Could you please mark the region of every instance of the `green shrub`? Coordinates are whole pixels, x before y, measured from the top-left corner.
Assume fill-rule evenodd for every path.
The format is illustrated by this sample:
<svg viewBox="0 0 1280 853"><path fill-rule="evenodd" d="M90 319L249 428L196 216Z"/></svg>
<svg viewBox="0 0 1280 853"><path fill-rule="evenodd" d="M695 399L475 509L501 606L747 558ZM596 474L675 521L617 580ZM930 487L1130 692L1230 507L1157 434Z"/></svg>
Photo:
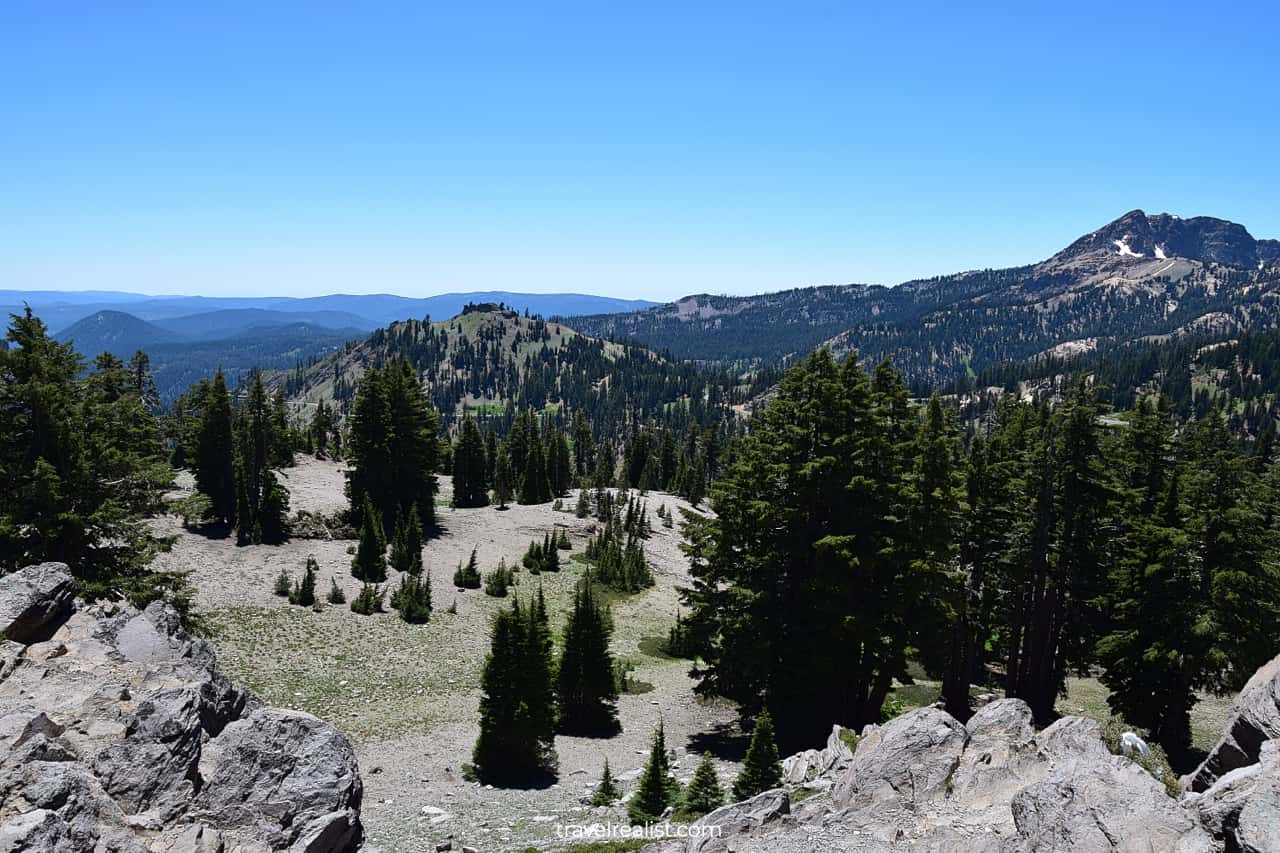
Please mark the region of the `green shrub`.
<svg viewBox="0 0 1280 853"><path fill-rule="evenodd" d="M362 615L384 612L383 604L385 591L381 585L373 584L367 582L362 585L361 591L351 603L350 608L353 612Z"/></svg>

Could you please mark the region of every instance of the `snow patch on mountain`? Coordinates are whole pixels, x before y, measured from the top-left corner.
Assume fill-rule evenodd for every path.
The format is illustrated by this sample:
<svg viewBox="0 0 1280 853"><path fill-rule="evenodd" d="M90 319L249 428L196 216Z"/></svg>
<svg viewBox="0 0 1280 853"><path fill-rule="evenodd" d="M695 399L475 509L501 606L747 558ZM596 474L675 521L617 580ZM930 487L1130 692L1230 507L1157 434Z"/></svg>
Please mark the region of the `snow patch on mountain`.
<svg viewBox="0 0 1280 853"><path fill-rule="evenodd" d="M1113 241L1117 248L1120 256L1139 258L1144 257L1143 253L1136 252L1130 247L1126 238Z"/></svg>

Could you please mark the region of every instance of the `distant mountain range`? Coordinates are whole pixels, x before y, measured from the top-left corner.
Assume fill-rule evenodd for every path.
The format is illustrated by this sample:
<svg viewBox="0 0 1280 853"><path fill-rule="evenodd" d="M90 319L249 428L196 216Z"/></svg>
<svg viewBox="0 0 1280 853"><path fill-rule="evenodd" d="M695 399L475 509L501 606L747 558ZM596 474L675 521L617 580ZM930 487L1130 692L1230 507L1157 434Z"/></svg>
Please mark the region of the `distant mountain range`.
<svg viewBox="0 0 1280 853"><path fill-rule="evenodd" d="M1257 240L1241 225L1212 217L1182 218L1136 210L1083 237L1042 263L1008 269L971 271L887 287L861 284L797 289L759 296L733 297L700 295L641 311L572 318L573 327L586 335L633 341L682 357L743 364L784 364L825 343L840 353L856 351L868 362L890 357L919 390L973 378L986 367L1044 356L1063 356L1191 335L1223 335L1280 326L1280 240Z"/></svg>
<svg viewBox="0 0 1280 853"><path fill-rule="evenodd" d="M1242 225L1210 217L1183 218L1135 210L1076 240L1047 260L1021 267L979 270L908 282L894 287L858 284L803 288L745 297L694 295L666 305L573 294L545 295L490 292L411 299L389 295L262 298L151 297L108 293L75 294L0 292L0 302L16 308L26 299L63 340L72 340L86 356L106 349L126 357L139 347L149 352L159 372L172 378L166 397L180 391L179 378L204 376L218 367L253 366L243 354L255 352L261 367L286 368L313 363L350 341L398 322L427 317L437 322L460 314L467 304L492 304L547 317L590 338L634 342L656 352L737 369L784 366L823 344L842 354L857 352L865 362L891 358L918 391L976 383L994 368L1040 359L1060 360L1122 349L1127 353L1167 341L1190 340L1202 343L1280 327L1280 240L1255 239Z"/></svg>
<svg viewBox="0 0 1280 853"><path fill-rule="evenodd" d="M61 341L70 341L87 360L108 351L126 361L138 349L149 353L162 399L170 402L196 380L223 369L233 383L252 367L274 370L304 366L342 347L346 342L363 338L372 330L407 318L452 318L470 303L501 303L516 311L537 314L595 313L648 307L657 303L578 294L522 294L507 292L459 293L417 299L388 295L335 295L305 298L156 297L119 292L0 291L0 310L17 314L27 303Z"/></svg>
<svg viewBox="0 0 1280 853"><path fill-rule="evenodd" d="M219 334L238 334L253 326L305 322L328 328L355 328L366 332L403 319L442 319L456 315L469 303L502 303L519 312L567 316L638 310L658 304L643 300L631 300L581 294L525 294L502 291L444 294L420 299L383 294L355 295L338 294L306 298L258 297L151 296L113 291L28 291L0 290L0 311L12 314L28 303L54 332L61 332L77 322L102 311L123 312L170 330L199 333L216 326Z"/></svg>

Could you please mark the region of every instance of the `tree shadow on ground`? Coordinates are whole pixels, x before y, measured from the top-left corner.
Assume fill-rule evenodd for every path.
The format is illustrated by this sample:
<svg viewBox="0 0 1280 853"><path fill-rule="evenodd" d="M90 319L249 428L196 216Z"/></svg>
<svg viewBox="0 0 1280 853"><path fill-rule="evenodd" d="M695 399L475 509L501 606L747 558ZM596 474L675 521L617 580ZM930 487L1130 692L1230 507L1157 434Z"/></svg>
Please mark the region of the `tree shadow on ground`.
<svg viewBox="0 0 1280 853"><path fill-rule="evenodd" d="M715 757L723 761L740 762L745 756L750 738L749 734L742 733L735 722L717 723L710 731L693 733L687 740L687 751L694 754L709 752Z"/></svg>

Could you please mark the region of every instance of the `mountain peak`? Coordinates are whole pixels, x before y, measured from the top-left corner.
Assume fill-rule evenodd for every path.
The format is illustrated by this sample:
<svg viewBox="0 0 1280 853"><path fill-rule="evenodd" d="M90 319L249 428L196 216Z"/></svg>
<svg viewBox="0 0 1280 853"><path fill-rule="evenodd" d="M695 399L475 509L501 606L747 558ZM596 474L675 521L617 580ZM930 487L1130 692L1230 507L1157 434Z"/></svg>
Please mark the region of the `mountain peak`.
<svg viewBox="0 0 1280 853"><path fill-rule="evenodd" d="M1272 240L1258 241L1240 224L1212 217L1196 217L1185 219L1170 213L1148 214L1140 209L1135 209L1076 241L1049 261L1055 265L1074 264L1084 261L1124 263L1141 260L1161 260L1177 258L1250 269L1280 261L1280 242Z"/></svg>

